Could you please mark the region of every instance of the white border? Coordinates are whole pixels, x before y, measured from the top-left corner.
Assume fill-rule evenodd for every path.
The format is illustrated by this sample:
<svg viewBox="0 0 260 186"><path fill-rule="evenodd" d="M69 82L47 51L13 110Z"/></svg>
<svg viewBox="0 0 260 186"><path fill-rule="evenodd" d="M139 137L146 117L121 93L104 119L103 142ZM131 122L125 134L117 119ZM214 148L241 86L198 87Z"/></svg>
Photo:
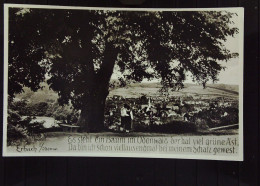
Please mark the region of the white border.
<svg viewBox="0 0 260 186"><path fill-rule="evenodd" d="M244 159L244 151L243 153L244 147L244 133L243 135L244 120L243 115L244 111L243 107L244 99L243 100L244 94L244 8L241 8L239 12L241 16L239 22L240 22L239 27L239 69L239 92L239 159L240 157L239 161L243 161Z"/></svg>
<svg viewBox="0 0 260 186"><path fill-rule="evenodd" d="M147 158L167 158L190 159L220 160L243 161L244 157L243 152L243 114L243 85L244 81L243 77L244 55L244 8L241 7L237 8L234 7L230 8L170 8L115 8L93 7L60 6L41 5L15 4L4 4L4 97L3 104L4 102L3 115L3 156L13 157L24 156L43 156L78 157L86 157L84 156L93 157L124 157ZM7 115L8 93L8 29L9 27L8 22L9 8L35 8L54 9L95 10L107 10L130 11L211 11L236 10L239 15L240 21L239 19L240 24L238 25L239 29L239 75L240 73L239 82L240 82L239 87L239 151L238 156L234 157L234 156L205 155L197 155L173 154L133 153L97 153L93 152L89 153L79 152L60 152L32 154L33 153L7 153Z"/></svg>
<svg viewBox="0 0 260 186"><path fill-rule="evenodd" d="M104 10L129 11L220 11L236 9L241 9L240 11L244 10L244 8L242 7L227 7L223 8L219 7L215 8L127 8L103 7L89 7L73 6L69 6L49 5L44 5L24 4L12 4L6 3L5 2L4 7L11 8L33 8L52 9L66 9L71 10L75 9L76 10Z"/></svg>

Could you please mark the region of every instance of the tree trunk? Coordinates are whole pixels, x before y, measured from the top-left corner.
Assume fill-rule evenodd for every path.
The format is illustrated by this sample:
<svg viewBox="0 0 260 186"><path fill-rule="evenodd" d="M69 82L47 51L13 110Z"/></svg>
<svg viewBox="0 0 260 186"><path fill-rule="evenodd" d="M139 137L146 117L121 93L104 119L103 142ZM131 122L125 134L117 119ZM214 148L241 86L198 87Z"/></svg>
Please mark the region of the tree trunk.
<svg viewBox="0 0 260 186"><path fill-rule="evenodd" d="M80 116L78 121L77 124L80 128L82 132L99 132L103 130L104 130L104 115L105 101L108 94L103 92L100 92L88 97L89 98L85 106L81 110Z"/></svg>
<svg viewBox="0 0 260 186"><path fill-rule="evenodd" d="M111 77L117 56L117 50L114 48L112 43L108 42L107 42L105 47L104 54L104 60L100 67L99 71L95 74L95 79L92 83L92 89L89 89L91 93L87 96L86 100L86 104L83 106L85 107L81 109L81 111L80 117L77 123L81 127L82 131L89 132L98 132L103 130L104 128L104 111L106 98L108 95L109 82Z"/></svg>

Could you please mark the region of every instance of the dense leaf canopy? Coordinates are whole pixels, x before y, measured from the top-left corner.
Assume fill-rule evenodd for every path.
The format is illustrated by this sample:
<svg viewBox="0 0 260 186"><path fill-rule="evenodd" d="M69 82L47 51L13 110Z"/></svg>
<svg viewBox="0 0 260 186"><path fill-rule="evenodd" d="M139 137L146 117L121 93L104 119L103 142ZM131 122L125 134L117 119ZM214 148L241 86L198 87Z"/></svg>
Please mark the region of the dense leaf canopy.
<svg viewBox="0 0 260 186"><path fill-rule="evenodd" d="M145 79L159 79L165 90L182 88L187 72L191 73L194 81L204 85L210 80L216 81L222 67L218 61L226 61L238 55L231 52L225 48L224 42L228 36L234 36L239 30L233 26L232 18L235 14L224 11L175 12L165 11L120 11L98 10L65 10L43 9L23 9L11 8L9 18L9 96L22 92L23 85L29 87L35 91L40 88L40 82L47 80L51 88L59 94L61 104L65 104L71 101L74 106L80 108L84 105L89 96L108 91L111 76L115 71L122 86L130 82L140 82Z"/></svg>

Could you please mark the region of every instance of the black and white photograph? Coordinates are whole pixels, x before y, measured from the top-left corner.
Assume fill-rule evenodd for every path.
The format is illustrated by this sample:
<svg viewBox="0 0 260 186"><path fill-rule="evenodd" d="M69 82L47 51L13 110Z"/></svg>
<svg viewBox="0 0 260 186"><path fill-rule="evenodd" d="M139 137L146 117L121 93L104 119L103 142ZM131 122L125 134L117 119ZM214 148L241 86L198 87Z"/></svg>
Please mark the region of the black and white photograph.
<svg viewBox="0 0 260 186"><path fill-rule="evenodd" d="M99 8L64 6L23 5L5 4L4 11L4 93L3 156L74 156L172 158L226 160L243 161L243 38L244 12L243 8L144 9L136 8Z"/></svg>

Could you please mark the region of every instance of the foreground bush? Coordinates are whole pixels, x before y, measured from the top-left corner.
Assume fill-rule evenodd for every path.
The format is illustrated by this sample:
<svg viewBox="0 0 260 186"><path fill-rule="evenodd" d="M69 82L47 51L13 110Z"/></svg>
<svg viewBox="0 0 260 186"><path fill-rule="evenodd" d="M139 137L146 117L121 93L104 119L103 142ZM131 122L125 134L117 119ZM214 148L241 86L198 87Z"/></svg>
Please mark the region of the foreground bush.
<svg viewBox="0 0 260 186"><path fill-rule="evenodd" d="M155 124L145 125L141 123L135 123L134 126L134 131L139 132L147 132L164 133L173 133L177 134L182 133L187 133L196 132L198 129L195 123L188 122L182 121L171 121L171 122L164 124L159 125Z"/></svg>
<svg viewBox="0 0 260 186"><path fill-rule="evenodd" d="M208 127L211 128L229 125L233 124L237 124L239 119L238 114L238 108L232 107L219 107L215 108L205 109L196 114L192 117L192 121L199 127L202 129L204 129Z"/></svg>
<svg viewBox="0 0 260 186"><path fill-rule="evenodd" d="M43 126L43 122L32 122L33 118L34 117L30 117L22 118L17 111L14 111L10 109L8 109L8 113L7 136L7 145L18 145L24 142L25 143L29 143L33 140L36 139L35 136L36 135L40 134L44 128Z"/></svg>

